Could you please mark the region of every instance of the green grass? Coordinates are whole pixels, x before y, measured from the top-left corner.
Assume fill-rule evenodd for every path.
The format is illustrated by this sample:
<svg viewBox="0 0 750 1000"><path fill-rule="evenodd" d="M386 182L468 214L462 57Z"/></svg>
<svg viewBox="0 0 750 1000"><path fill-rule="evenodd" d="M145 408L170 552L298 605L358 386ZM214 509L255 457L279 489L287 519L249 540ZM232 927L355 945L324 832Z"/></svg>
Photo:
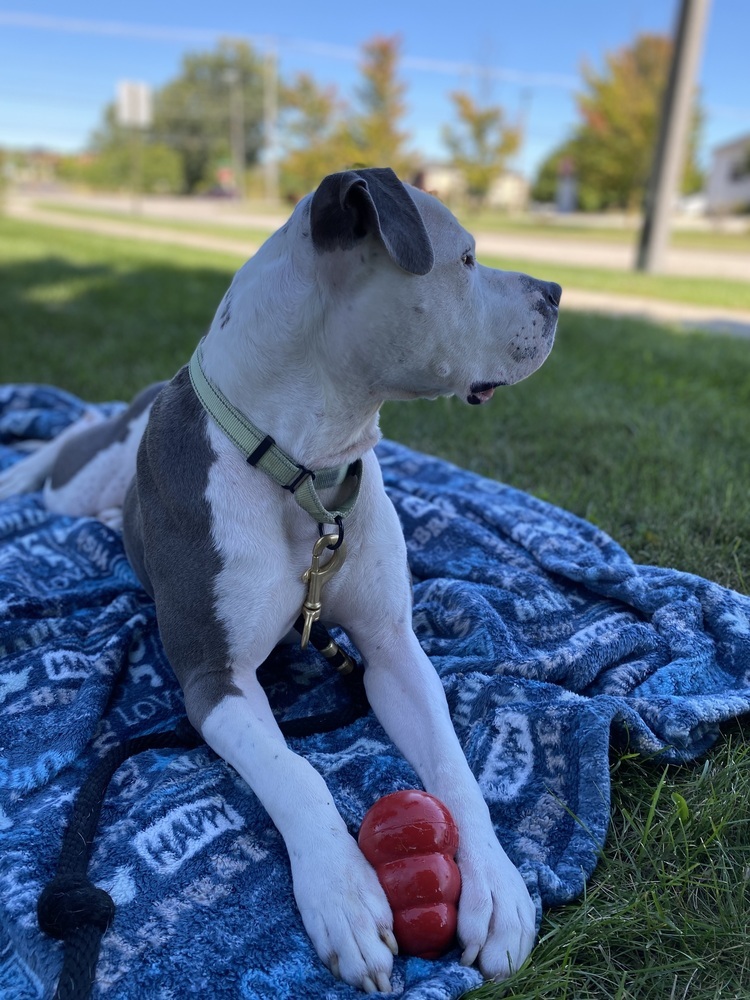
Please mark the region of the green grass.
<svg viewBox="0 0 750 1000"><path fill-rule="evenodd" d="M131 397L144 384L171 376L186 359L198 338L205 332L232 274L242 261L239 255L219 254L101 236L22 223L0 218L0 326L3 380L55 383L91 400Z"/></svg>
<svg viewBox="0 0 750 1000"><path fill-rule="evenodd" d="M555 216L548 218L541 216L509 216L502 212L490 210L479 213L457 210L457 214L464 226L472 232L512 233L553 240L572 240L589 243L593 242L636 246L640 232L637 227L592 225ZM269 233L264 230L209 223L132 216L124 213L73 205L67 202L39 201L38 207L54 211L105 218L140 219L147 223L172 227L205 230L217 235L229 235L232 231L263 238ZM750 228L744 232L726 232L717 227L709 230L685 229L673 229L669 244L677 248L739 253L750 252ZM252 205L244 203L243 210L264 214L286 215L289 207L285 204L260 202Z"/></svg>
<svg viewBox="0 0 750 1000"><path fill-rule="evenodd" d="M205 222L199 219L184 219L154 216L147 216L142 214L50 202L40 202L36 205L43 210L74 218L89 218L120 222L151 228L165 229L220 237L239 242L244 240L256 246L266 240L273 230L266 228L233 225L214 222ZM277 212L282 219L287 212L285 207L279 206Z"/></svg>
<svg viewBox="0 0 750 1000"><path fill-rule="evenodd" d="M680 335L646 323L563 314L557 344L544 368L524 383L498 391L489 406L471 408L455 400L388 405L383 412L384 433L569 508L608 530L638 561L677 566L747 592L750 587L750 354L748 342L715 336ZM736 723L708 759L693 766L665 768L662 761L636 759L626 748L612 749L612 824L605 850L584 898L545 914L539 943L526 967L506 984L482 986L474 1000L679 1000L739 1000L750 995L750 740ZM240 258L0 220L0 329L3 381L48 381L91 399L126 398L147 382L171 375L185 360L207 325Z"/></svg>
<svg viewBox="0 0 750 1000"><path fill-rule="evenodd" d="M604 268L585 267L561 263L553 241L545 241L550 255L546 261L482 256L482 263L496 267L547 276L570 288L627 295L720 308L750 311L750 282L691 276L658 275ZM73 218L88 217L129 223L146 229L155 227L224 238L237 242L244 240L255 247L266 239L271 230L246 227L238 227L192 220L173 220L41 202L42 207ZM538 227L517 225L513 230L546 235L548 230L558 232L557 227ZM580 227L574 230L583 240L596 241L601 234L598 230L585 230ZM614 231L605 230L603 238L608 240ZM475 228L469 219L464 221L469 229ZM750 252L750 238L746 248Z"/></svg>
<svg viewBox="0 0 750 1000"><path fill-rule="evenodd" d="M552 239L576 240L636 246L639 238L639 226L607 226L593 225L575 217L530 215L526 216L509 216L497 210L487 210L482 213L457 211L464 226L471 231L504 233L509 232ZM709 230L673 228L670 238L670 245L682 249L688 249L733 252L750 252L750 226L743 232L724 232L718 226Z"/></svg>
<svg viewBox="0 0 750 1000"><path fill-rule="evenodd" d="M527 261L517 258L500 258L481 256L481 263L500 268L521 271L556 281L566 287L589 291L606 292L618 295L630 295L653 299L717 308L750 311L750 283L737 280L675 275L654 274L625 270L583 267L561 263L554 260L554 253L550 252L549 261Z"/></svg>
<svg viewBox="0 0 750 1000"><path fill-rule="evenodd" d="M602 857L583 899L544 914L539 942L525 968L503 985L488 985L470 994L472 1000L689 1000L744 1000L750 993L750 955L747 938L750 897L750 820L747 801L750 790L750 743L739 727L734 727L709 759L693 767L665 768L657 761L636 761L624 754L613 759L612 824Z"/></svg>
<svg viewBox="0 0 750 1000"><path fill-rule="evenodd" d="M676 333L636 321L562 313L556 347L541 370L525 382L496 391L491 404L469 410L456 398L385 406L381 425L388 435L539 495L598 524L619 540L639 562L677 566L745 591L750 585L750 420L750 345L744 340Z"/></svg>

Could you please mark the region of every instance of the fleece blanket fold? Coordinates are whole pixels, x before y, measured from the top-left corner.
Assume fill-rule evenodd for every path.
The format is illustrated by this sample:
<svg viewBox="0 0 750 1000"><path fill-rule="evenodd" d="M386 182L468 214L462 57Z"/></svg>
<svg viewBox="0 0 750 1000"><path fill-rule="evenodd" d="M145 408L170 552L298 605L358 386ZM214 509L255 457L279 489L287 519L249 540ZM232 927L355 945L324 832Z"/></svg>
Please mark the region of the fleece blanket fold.
<svg viewBox="0 0 750 1000"><path fill-rule="evenodd" d="M457 732L486 797L499 835L541 910L579 896L605 842L610 810L609 750L612 737L668 761L685 761L705 752L717 738L722 722L750 711L750 599L684 572L635 564L613 540L589 523L524 493L387 441L378 450L388 491L403 523L415 587L414 626L444 685ZM71 803L88 770L110 746L127 738L174 727L185 717L182 696L160 645L153 604L137 583L116 532L94 520L51 516L35 493L0 502L0 996L23 1000L51 996L61 965L61 945L39 932L34 908L42 886L52 877ZM89 873L117 902L115 921L103 940L94 997L110 1000L171 1000L189 991L217 1000L354 1000L358 992L332 978L308 942L294 904L289 869L281 839L252 793L223 761L204 746L143 753L122 766L109 786ZM322 773L350 830L355 834L367 808L382 794L418 783L371 713L334 732L291 741ZM18 460L24 440L49 438L82 413L82 402L55 388L29 385L0 387L0 466ZM261 672L275 711L281 719L333 710L344 696L339 681L317 654L289 648L277 651ZM409 1000L452 1000L481 982L477 971L460 967L457 951L436 962L396 958L393 988Z"/></svg>

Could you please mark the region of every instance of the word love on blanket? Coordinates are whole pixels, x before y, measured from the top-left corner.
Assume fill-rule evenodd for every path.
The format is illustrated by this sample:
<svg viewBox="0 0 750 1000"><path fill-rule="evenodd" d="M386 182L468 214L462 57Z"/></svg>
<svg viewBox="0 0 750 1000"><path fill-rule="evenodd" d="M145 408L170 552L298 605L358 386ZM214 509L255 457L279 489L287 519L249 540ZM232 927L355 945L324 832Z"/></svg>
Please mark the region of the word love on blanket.
<svg viewBox="0 0 750 1000"><path fill-rule="evenodd" d="M596 864L609 825L609 749L612 738L667 761L687 761L709 750L724 722L750 710L750 599L689 574L637 564L598 528L538 499L387 441L377 449L387 488L404 526L414 584L414 626L445 687L453 720L503 843L541 910L577 898ZM23 1000L52 995L62 963L61 945L40 933L34 908L42 888L52 877L73 800L87 773L115 743L177 726L184 717L183 699L158 639L153 604L136 582L116 532L95 521L51 516L32 494L0 502L0 996ZM236 774L203 745L191 750L154 750L130 759L115 775L103 808L88 875L117 903L115 920L103 938L94 997L103 1000L179 995L188 988L216 1000L360 1000L356 990L333 980L312 949L295 907L285 848L266 813ZM353 836L374 800L418 782L371 714L341 729L292 741L323 775ZM334 711L346 696L340 679L314 652L288 646L263 667L262 679L279 719ZM50 438L83 412L81 400L47 386L0 386L0 466L17 460L24 440ZM391 985L408 1000L452 1000L481 982L477 970L461 967L458 949L435 961L398 956Z"/></svg>

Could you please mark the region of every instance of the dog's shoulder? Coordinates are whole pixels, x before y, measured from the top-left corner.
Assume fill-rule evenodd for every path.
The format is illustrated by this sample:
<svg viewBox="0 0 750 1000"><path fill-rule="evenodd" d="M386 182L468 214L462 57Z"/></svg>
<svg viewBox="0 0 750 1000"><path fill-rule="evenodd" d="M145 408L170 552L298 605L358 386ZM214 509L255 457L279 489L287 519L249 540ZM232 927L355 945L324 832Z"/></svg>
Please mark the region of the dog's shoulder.
<svg viewBox="0 0 750 1000"><path fill-rule="evenodd" d="M139 449L136 474L129 495L125 520L126 535L133 528L130 515L139 507L139 523L143 530L145 543L158 547L162 539L177 533L184 539L187 534L195 533L205 537L210 517L206 495L210 468L216 457L209 440L206 427L207 417L191 385L187 367L183 367L155 400Z"/></svg>
<svg viewBox="0 0 750 1000"><path fill-rule="evenodd" d="M228 645L225 631L215 614L214 582L222 568L222 560L213 540L211 507L206 495L210 470L216 458L207 434L206 415L192 388L187 368L182 368L160 394L154 404L139 451L137 471L126 496L122 531L128 558L147 592L155 599L160 634L173 669L184 687L186 679L200 670L216 673L217 698L233 689L228 671Z"/></svg>

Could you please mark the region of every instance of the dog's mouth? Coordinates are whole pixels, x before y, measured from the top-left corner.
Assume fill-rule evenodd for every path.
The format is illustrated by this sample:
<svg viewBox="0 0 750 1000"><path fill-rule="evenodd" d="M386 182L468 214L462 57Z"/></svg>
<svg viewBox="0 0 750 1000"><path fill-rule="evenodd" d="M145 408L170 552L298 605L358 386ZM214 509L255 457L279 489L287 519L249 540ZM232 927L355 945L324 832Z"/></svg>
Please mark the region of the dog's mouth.
<svg viewBox="0 0 750 1000"><path fill-rule="evenodd" d="M488 382L474 383L470 386L470 390L467 398L467 402L472 405L480 405L490 400L496 388L505 384L507 384L502 382Z"/></svg>

